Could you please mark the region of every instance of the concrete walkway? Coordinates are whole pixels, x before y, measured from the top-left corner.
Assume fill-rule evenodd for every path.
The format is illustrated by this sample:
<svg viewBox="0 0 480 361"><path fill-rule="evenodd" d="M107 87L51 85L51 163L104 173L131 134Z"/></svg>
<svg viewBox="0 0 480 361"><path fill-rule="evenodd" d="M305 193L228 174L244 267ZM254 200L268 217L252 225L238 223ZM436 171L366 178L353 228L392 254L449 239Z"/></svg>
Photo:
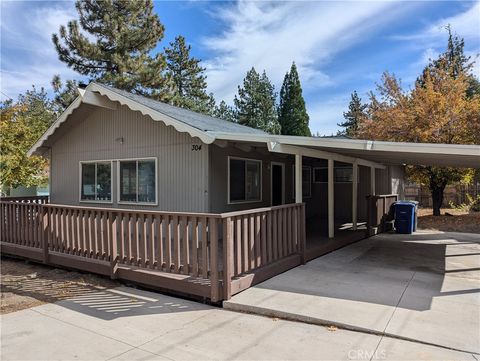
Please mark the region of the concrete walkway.
<svg viewBox="0 0 480 361"><path fill-rule="evenodd" d="M447 233L420 231L413 235L384 234L362 241L326 255L275 277L235 296L223 305L227 309L248 312L319 324L333 324L352 329L383 334L469 352L480 354L480 234Z"/></svg>
<svg viewBox="0 0 480 361"><path fill-rule="evenodd" d="M343 330L328 331L325 327L281 320L229 311L175 298L125 287L108 290L91 292L54 304L48 304L1 316L1 360L228 360L436 360L452 359L476 361L471 354L363 333Z"/></svg>

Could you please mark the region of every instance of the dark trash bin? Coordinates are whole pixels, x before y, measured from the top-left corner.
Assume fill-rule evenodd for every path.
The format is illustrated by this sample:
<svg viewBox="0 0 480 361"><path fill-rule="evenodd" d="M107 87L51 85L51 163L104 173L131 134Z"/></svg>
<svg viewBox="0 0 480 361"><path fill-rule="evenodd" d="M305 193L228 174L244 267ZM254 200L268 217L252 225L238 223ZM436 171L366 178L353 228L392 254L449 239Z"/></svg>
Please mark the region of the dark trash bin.
<svg viewBox="0 0 480 361"><path fill-rule="evenodd" d="M410 234L414 232L416 228L416 206L413 202L405 201L394 202L395 219L394 223L396 231L396 233L406 234Z"/></svg>

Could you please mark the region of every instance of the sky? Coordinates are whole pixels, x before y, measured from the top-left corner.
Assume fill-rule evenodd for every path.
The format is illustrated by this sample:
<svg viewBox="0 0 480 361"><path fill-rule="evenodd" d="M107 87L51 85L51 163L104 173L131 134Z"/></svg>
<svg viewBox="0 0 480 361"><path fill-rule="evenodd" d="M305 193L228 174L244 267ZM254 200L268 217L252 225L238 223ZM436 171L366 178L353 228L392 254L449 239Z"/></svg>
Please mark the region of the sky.
<svg viewBox="0 0 480 361"><path fill-rule="evenodd" d="M224 100L230 104L247 71L253 66L258 72L265 71L279 93L284 76L294 60L297 65L310 118L310 128L314 134L326 135L335 134L354 90L366 101L368 92L374 89L384 70L398 75L406 89L410 88L423 67L445 49L447 38L445 26L449 24L455 33L465 39L465 52L473 57L480 53L480 1L278 1L274 2L262 1L155 1L154 8L165 28L165 36L154 51L161 51L178 35L183 35L192 47L192 55L200 59L206 70L209 91L213 92L217 101ZM60 74L63 79L83 79L59 60L50 37L59 27L77 16L74 3L69 1L1 1L0 3L0 30L1 34L0 81L1 99L14 98L32 86L43 87L51 93L50 82L54 74ZM480 76L480 65L474 67L475 75Z"/></svg>

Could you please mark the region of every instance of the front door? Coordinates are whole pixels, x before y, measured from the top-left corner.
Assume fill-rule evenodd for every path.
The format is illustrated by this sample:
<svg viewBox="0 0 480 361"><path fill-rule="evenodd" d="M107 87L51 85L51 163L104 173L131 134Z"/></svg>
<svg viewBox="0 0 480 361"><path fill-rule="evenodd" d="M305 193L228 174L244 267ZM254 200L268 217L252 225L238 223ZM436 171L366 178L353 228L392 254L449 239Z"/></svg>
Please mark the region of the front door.
<svg viewBox="0 0 480 361"><path fill-rule="evenodd" d="M271 202L272 206L281 205L284 203L284 163L275 163L271 162Z"/></svg>

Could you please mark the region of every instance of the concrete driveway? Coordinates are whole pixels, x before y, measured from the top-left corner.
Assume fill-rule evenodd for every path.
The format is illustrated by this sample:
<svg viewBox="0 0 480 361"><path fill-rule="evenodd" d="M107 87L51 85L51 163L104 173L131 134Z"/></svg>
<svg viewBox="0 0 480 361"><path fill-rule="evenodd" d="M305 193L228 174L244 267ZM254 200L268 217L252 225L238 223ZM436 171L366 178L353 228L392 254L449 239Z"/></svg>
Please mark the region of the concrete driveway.
<svg viewBox="0 0 480 361"><path fill-rule="evenodd" d="M480 354L480 235L476 234L421 231L411 235L382 234L346 247L284 273L234 296L230 301L224 303L224 308L248 312L319 324L332 324L356 330L366 331L473 353Z"/></svg>
<svg viewBox="0 0 480 361"><path fill-rule="evenodd" d="M47 304L1 316L1 360L259 360L461 360L476 361L472 354L364 333L345 330L329 330L325 327L229 311L156 293L143 291L127 287L80 293L75 297L52 304Z"/></svg>

